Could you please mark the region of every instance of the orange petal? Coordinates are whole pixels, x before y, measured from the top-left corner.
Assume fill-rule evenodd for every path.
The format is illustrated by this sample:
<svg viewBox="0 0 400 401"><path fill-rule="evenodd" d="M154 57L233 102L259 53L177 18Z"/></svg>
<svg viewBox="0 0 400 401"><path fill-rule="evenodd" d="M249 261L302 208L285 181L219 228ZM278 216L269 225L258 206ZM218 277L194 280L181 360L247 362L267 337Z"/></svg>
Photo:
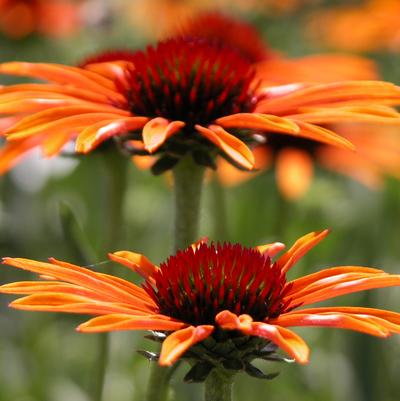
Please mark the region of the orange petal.
<svg viewBox="0 0 400 401"><path fill-rule="evenodd" d="M292 311L284 315L288 315L300 313L345 313L361 315L365 315L374 316L386 320L400 326L400 313L380 309L363 307L352 307L344 306L346 307L338 306L332 306L328 307L309 308L301 310Z"/></svg>
<svg viewBox="0 0 400 401"><path fill-rule="evenodd" d="M320 289L302 295L299 293L294 296L292 301L288 307L300 304L305 305L337 297L342 295L371 289L395 286L400 286L400 275L378 274L374 275L370 275L364 278L358 278L353 280L336 283L328 283Z"/></svg>
<svg viewBox="0 0 400 401"><path fill-rule="evenodd" d="M170 121L166 119L161 117L156 117L147 122L143 129L143 140L145 147L145 149L151 153L155 152L158 148L164 144L167 139L181 130L185 125L185 123L181 121Z"/></svg>
<svg viewBox="0 0 400 401"><path fill-rule="evenodd" d="M90 104L82 102L78 105L73 106L55 107L29 115L21 119L7 130L7 134L18 133L16 132L43 125L47 123L53 122L62 118L85 114L88 113L98 113L100 112L111 113L125 117L129 117L130 113L123 110L120 110L111 106L98 104Z"/></svg>
<svg viewBox="0 0 400 401"><path fill-rule="evenodd" d="M128 251L120 251L113 253L109 253L108 255L110 259L127 267L139 274L144 278L147 279L155 274L159 268L155 265L145 256L141 254Z"/></svg>
<svg viewBox="0 0 400 401"><path fill-rule="evenodd" d="M40 143L41 137L39 135L34 137L30 137L19 141L6 143L0 150L0 175L6 172L14 166L24 155L35 147Z"/></svg>
<svg viewBox="0 0 400 401"><path fill-rule="evenodd" d="M251 170L254 168L255 162L254 156L249 148L240 140L236 137L230 134L221 127L217 125L211 125L207 128L201 126L196 124L195 127L198 132L203 136L213 143L218 147L236 162L246 169Z"/></svg>
<svg viewBox="0 0 400 401"><path fill-rule="evenodd" d="M285 248L285 244L278 242L274 242L276 243L264 244L266 245L257 246L256 249L262 254L271 258L275 256L276 254L280 252Z"/></svg>
<svg viewBox="0 0 400 401"><path fill-rule="evenodd" d="M289 92L286 95L267 99L262 101L258 107L258 111L268 113L281 115L300 107L309 106L326 106L335 107L347 105L354 105L358 106L363 104L370 105L371 103L395 105L400 103L400 88L393 84L387 82L377 81L340 81L338 82L310 85L305 88Z"/></svg>
<svg viewBox="0 0 400 401"><path fill-rule="evenodd" d="M21 310L34 311L59 312L100 315L104 315L112 313L121 313L133 315L147 315L149 312L137 310L133 310L127 305L119 304L111 302L104 302L94 299L72 294L47 292L45 293L38 293L17 299L10 304L10 307Z"/></svg>
<svg viewBox="0 0 400 401"><path fill-rule="evenodd" d="M253 322L251 317L247 315L238 316L226 310L218 313L215 319L220 327L227 330L240 330L243 334L261 337L271 341L280 347L298 362L303 364L308 362L309 354L309 350L303 339L291 331L282 327L277 326L261 322Z"/></svg>
<svg viewBox="0 0 400 401"><path fill-rule="evenodd" d="M93 125L102 121L120 120L122 116L112 113L86 113L71 116L55 120L44 124L32 126L33 127L14 132L13 130L7 137L8 140L18 140L38 133L45 134L54 133L55 131L68 133L72 134L76 134L81 131L89 125Z"/></svg>
<svg viewBox="0 0 400 401"><path fill-rule="evenodd" d="M107 96L102 95L98 93L85 89L81 88L77 88L69 86L63 85L44 83L40 84L36 83L29 83L25 84L19 84L11 85L0 87L0 96L4 94L10 93L25 92L47 92L69 96L92 102L96 103L100 103L109 104Z"/></svg>
<svg viewBox="0 0 400 401"><path fill-rule="evenodd" d="M64 85L71 85L79 88L83 88L108 96L112 100L120 102L125 102L125 98L115 90L115 86L113 82L99 74L76 67L62 65L58 64L42 63L12 62L0 64L0 73L21 76L25 76L47 80L51 82L55 82Z"/></svg>
<svg viewBox="0 0 400 401"><path fill-rule="evenodd" d="M17 258L4 258L3 263L19 268L43 275L47 275L56 279L81 286L88 289L98 292L102 296L114 301L124 303L130 304L132 308L136 307L140 310L146 308L150 311L154 311L154 303L144 290L131 283L128 284L135 287L136 291L130 291L126 289L128 285L123 288L116 286L114 282L110 282L107 277L81 267L52 259L50 261L54 264L39 262L27 259Z"/></svg>
<svg viewBox="0 0 400 401"><path fill-rule="evenodd" d="M163 366L169 366L176 362L190 347L202 341L211 335L214 329L214 326L208 325L202 325L196 327L192 326L176 331L168 336L163 342L159 362Z"/></svg>
<svg viewBox="0 0 400 401"><path fill-rule="evenodd" d="M382 270L367 267L355 266L343 266L339 267L335 267L322 270L296 279L286 284L291 287L290 291L286 294L289 296L319 282L332 282L338 278L351 274L380 274L385 272Z"/></svg>
<svg viewBox="0 0 400 401"><path fill-rule="evenodd" d="M80 325L76 330L83 332L101 332L123 330L163 330L167 331L178 330L186 326L186 324L172 319L168 317L160 315L134 316L127 314L111 314L94 318Z"/></svg>
<svg viewBox="0 0 400 401"><path fill-rule="evenodd" d="M331 145L348 150L354 150L354 145L350 141L343 137L328 129L311 124L298 120L296 120L296 124L300 127L300 131L297 135L300 137Z"/></svg>
<svg viewBox="0 0 400 401"><path fill-rule="evenodd" d="M299 260L309 251L328 235L329 230L325 229L326 230L312 232L298 239L290 249L284 254L280 257L276 263L280 268L284 272L286 272Z"/></svg>
<svg viewBox="0 0 400 401"><path fill-rule="evenodd" d="M243 128L267 131L273 132L294 133L300 132L298 127L292 120L272 115L257 113L239 113L223 117L216 120L216 123L225 128Z"/></svg>
<svg viewBox="0 0 400 401"><path fill-rule="evenodd" d="M307 326L332 327L357 331L380 337L388 337L390 334L390 330L386 328L384 322L380 323L379 319L375 319L364 315L356 315L340 313L323 313L319 314L315 313L298 313L291 315L283 315L269 322L271 323L287 327L288 326ZM400 332L400 325L398 329Z"/></svg>
<svg viewBox="0 0 400 401"><path fill-rule="evenodd" d="M109 138L113 136L125 133L131 130L136 130L142 128L149 119L145 117L132 117L128 118L115 119L100 121L84 129L77 138L75 150L78 152L87 153L91 151L100 144Z"/></svg>
<svg viewBox="0 0 400 401"><path fill-rule="evenodd" d="M75 135L68 132L60 132L55 135L46 135L41 142L41 146L43 153L44 157L51 157L59 154L62 149L69 141L73 139Z"/></svg>
<svg viewBox="0 0 400 401"><path fill-rule="evenodd" d="M217 175L219 180L224 186L229 187L238 185L246 181L255 177L259 173L263 170L267 169L271 165L272 159L272 154L269 148L265 146L255 146L252 150L254 157L255 161L254 170L253 169L249 175L249 172L240 170L227 161L221 157L217 159Z"/></svg>
<svg viewBox="0 0 400 401"><path fill-rule="evenodd" d="M314 124L322 124L346 122L362 122L382 124L400 124L400 114L393 108L382 106L346 106L348 107L326 108L304 108L300 109L298 114L287 116L290 118L303 121Z"/></svg>
<svg viewBox="0 0 400 401"><path fill-rule="evenodd" d="M278 153L276 163L276 177L279 190L286 199L291 200L296 200L302 197L309 188L310 187L313 175L313 162L310 155L306 151L299 149L286 147Z"/></svg>

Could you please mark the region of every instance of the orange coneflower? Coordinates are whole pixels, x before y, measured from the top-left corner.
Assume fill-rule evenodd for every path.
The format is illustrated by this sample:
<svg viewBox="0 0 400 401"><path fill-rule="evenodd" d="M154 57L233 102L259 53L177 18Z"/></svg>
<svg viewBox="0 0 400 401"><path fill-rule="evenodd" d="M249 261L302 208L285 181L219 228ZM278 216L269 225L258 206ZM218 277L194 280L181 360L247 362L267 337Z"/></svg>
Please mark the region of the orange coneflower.
<svg viewBox="0 0 400 401"><path fill-rule="evenodd" d="M191 153L200 164L211 158L217 151L245 169L253 169L254 158L247 144L255 141L255 133L281 133L349 148L351 143L320 125L330 122L361 121L384 123L400 123L399 114L389 106L400 103L400 88L390 83L374 81L346 81L327 84L297 84L282 86L260 85L260 79L253 67L234 50L201 38L172 38L144 51L119 53L117 62L111 55L112 61L105 61L104 55L80 67L74 67L55 64L15 62L0 64L0 72L50 80L50 84L22 84L0 88L0 112L7 115L17 115L21 120L5 131L8 143L0 155L0 170L5 171L30 149L39 145L47 156L58 154L67 141L76 140L76 151L87 154L111 136L130 146L129 139L142 141L140 147L129 150L160 155L163 163L171 167L186 153Z"/></svg>
<svg viewBox="0 0 400 401"><path fill-rule="evenodd" d="M399 19L400 11L400 2L397 0L369 0L359 5L346 5L316 12L311 15L309 29L310 33L316 40L321 41L335 48L353 51L372 51L387 50L398 51L400 48L400 23Z"/></svg>
<svg viewBox="0 0 400 401"><path fill-rule="evenodd" d="M274 166L278 189L284 197L290 200L296 200L304 195L310 187L314 173L315 165L352 178L371 189L376 189L380 187L385 177L390 176L400 179L400 155L399 126L393 126L348 124L335 127L335 131L353 143L358 151L351 154L335 147L325 146L317 142L298 138L283 138L271 137L267 144L261 145L252 150L255 157L255 168L260 172ZM234 186L253 177L253 176L236 169L221 159L218 162L218 177L225 186Z"/></svg>
<svg viewBox="0 0 400 401"><path fill-rule="evenodd" d="M310 304L363 290L400 285L400 275L391 275L377 269L353 266L342 266L325 269L288 282L285 275L306 253L327 235L328 230L308 234L296 241L294 245L274 262L270 259L284 248L283 244L277 243L251 248L244 247L239 244L207 244L201 241L170 257L158 267L142 255L127 251L122 251L110 254L110 258L140 274L146 280L141 287L117 277L101 273L53 259L48 263L16 258L5 258L3 263L39 274L46 281L10 283L0 287L0 292L27 295L12 302L10 306L22 310L80 313L97 316L77 327L80 332L100 332L120 330L154 330L163 341L159 362L162 365L171 365L182 356L210 364L210 370L216 366L234 366L232 359L239 360L239 370L258 356L263 356L263 350L270 343L282 349L299 363L308 363L309 350L304 340L286 327L297 326L326 326L354 330L381 337L387 337L394 333L400 333L400 314L379 309L356 307L305 307ZM218 354L212 350L221 343Z"/></svg>
<svg viewBox="0 0 400 401"><path fill-rule="evenodd" d="M14 39L19 39L27 36L33 33L39 33L48 36L64 36L72 33L77 29L79 22L79 12L77 3L69 0L0 0L0 31L5 35Z"/></svg>
<svg viewBox="0 0 400 401"><path fill-rule="evenodd" d="M205 12L189 18L182 22L169 34L202 37L235 49L247 60L254 65L258 75L266 85L286 84L296 82L312 82L316 83L331 82L343 80L365 80L378 79L379 77L375 63L367 58L348 54L337 54L333 53L312 55L294 58L289 57L268 46L253 26L242 21L218 12Z"/></svg>

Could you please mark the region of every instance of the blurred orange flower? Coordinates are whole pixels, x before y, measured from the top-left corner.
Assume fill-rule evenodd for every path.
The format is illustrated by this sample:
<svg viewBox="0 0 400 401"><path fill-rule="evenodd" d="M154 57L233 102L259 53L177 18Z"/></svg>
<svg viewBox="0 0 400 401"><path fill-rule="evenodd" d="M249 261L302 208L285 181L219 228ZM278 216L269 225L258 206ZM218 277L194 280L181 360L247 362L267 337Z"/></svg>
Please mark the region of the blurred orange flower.
<svg viewBox="0 0 400 401"><path fill-rule="evenodd" d="M338 125L333 129L354 144L356 151L351 154L335 147L325 146L314 141L286 138L279 140L271 137L267 144L256 147L253 151L255 158L255 169L260 172L274 166L277 185L282 195L289 200L296 200L303 196L310 187L314 174L314 166L318 165L324 168L347 176L357 181L371 189L378 189L382 184L385 177L391 176L400 180L400 126L390 126L358 124ZM248 174L233 167L220 158L218 164L218 178L226 186L234 186L254 177L254 174Z"/></svg>
<svg viewBox="0 0 400 401"><path fill-rule="evenodd" d="M348 54L337 54L333 53L312 55L294 58L284 55L268 46L253 26L242 21L217 12L198 13L182 22L168 34L174 36L179 35L200 37L217 42L224 46L232 47L251 63L253 63L260 78L266 84L274 85L298 82L309 82L318 83L345 80L363 80L378 79L379 75L375 63L367 58Z"/></svg>
<svg viewBox="0 0 400 401"><path fill-rule="evenodd" d="M387 50L398 51L400 48L400 2L397 0L369 0L360 5L347 5L316 12L312 14L309 23L309 30L312 37L316 40L338 49L364 52L368 51Z"/></svg>
<svg viewBox="0 0 400 401"><path fill-rule="evenodd" d="M37 33L49 36L65 36L75 32L79 25L79 3L69 0L0 0L0 31L5 35L13 39L19 39L27 36L33 33Z"/></svg>
<svg viewBox="0 0 400 401"><path fill-rule="evenodd" d="M244 361L251 360L271 343L283 350L300 363L308 363L309 349L304 340L287 327L298 326L325 326L353 330L380 337L387 337L394 333L400 333L400 314L384 310L358 307L340 307L298 308L362 290L400 285L400 275L391 275L377 269L354 266L342 266L325 269L290 281L286 280L286 274L304 255L327 235L328 230L308 234L297 240L291 248L274 262L270 260L285 247L282 243L275 243L248 249L238 244L206 244L203 240L170 257L158 267L142 255L127 251L122 251L110 254L109 258L140 274L146 281L141 287L117 277L92 271L66 262L51 259L49 264L26 259L4 258L3 263L39 274L44 280L36 282L18 282L0 286L0 292L27 295L9 304L13 308L34 311L62 312L88 314L97 316L77 327L80 332L100 332L120 330L150 330L158 332L157 337L163 340L159 363L170 366L183 356L198 359L221 365L221 354L214 355L215 342L236 344L238 337L248 336L265 340L261 342L249 342L246 348L241 341L241 355Z"/></svg>

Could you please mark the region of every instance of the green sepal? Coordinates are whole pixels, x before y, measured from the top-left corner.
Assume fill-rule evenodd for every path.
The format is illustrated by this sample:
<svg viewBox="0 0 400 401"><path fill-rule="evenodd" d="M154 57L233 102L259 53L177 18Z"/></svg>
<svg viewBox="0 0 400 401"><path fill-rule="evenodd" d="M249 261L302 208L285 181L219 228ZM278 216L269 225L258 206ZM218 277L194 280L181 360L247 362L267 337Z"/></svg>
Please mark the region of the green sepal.
<svg viewBox="0 0 400 401"><path fill-rule="evenodd" d="M224 368L228 370L232 370L236 371L243 370L244 366L244 362L238 359L227 359L222 362Z"/></svg>
<svg viewBox="0 0 400 401"><path fill-rule="evenodd" d="M159 360L159 353L147 351L145 350L137 350L136 352L141 355L143 356L150 361L153 362L153 361L156 362Z"/></svg>
<svg viewBox="0 0 400 401"><path fill-rule="evenodd" d="M171 169L178 163L179 159L177 158L166 155L165 155L161 157L152 165L151 170L151 172L155 175L160 175L167 171Z"/></svg>
<svg viewBox="0 0 400 401"><path fill-rule="evenodd" d="M204 150L194 150L192 153L193 158L196 163L202 166L203 166L216 170L217 167L215 161L214 157L212 157L208 151Z"/></svg>
<svg viewBox="0 0 400 401"><path fill-rule="evenodd" d="M162 343L165 339L167 336L165 333L156 331L151 331L151 333L143 337L149 340Z"/></svg>
<svg viewBox="0 0 400 401"><path fill-rule="evenodd" d="M193 366L185 376L183 380L187 383L200 383L205 381L211 371L214 367L213 365L207 362L198 362Z"/></svg>
<svg viewBox="0 0 400 401"><path fill-rule="evenodd" d="M259 369L250 363L246 362L244 371L251 376L257 378L267 380L271 380L277 377L280 373L281 372L275 372L270 374L266 374L264 373Z"/></svg>

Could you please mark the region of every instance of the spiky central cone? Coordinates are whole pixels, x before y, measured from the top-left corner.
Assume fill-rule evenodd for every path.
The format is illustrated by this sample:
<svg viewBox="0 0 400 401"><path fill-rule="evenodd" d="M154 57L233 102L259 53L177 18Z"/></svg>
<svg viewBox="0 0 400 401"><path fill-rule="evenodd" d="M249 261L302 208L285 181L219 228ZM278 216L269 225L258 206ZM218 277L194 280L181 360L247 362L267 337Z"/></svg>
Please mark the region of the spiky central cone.
<svg viewBox="0 0 400 401"><path fill-rule="evenodd" d="M248 314L256 320L263 320L268 317L276 317L284 310L285 306L282 301L286 282L285 276L277 266L268 258L253 249L227 243L214 245L201 244L198 249L194 250L190 247L169 258L165 263L161 264L160 269L153 277L155 284L145 283L144 288L158 305L161 313L194 325L205 324L215 324L215 315L221 311L228 310L237 314Z"/></svg>
<svg viewBox="0 0 400 401"><path fill-rule="evenodd" d="M250 87L254 74L249 64L236 52L211 43L203 39L194 39L182 38L168 40L160 43L155 47L150 47L145 51L136 52L130 59L134 65L128 76L129 89L127 95L129 106L133 114L151 117L163 117L169 120L179 120L186 122L186 128L192 131L195 124L206 125L213 122L216 118L239 112L249 112L253 110L255 101Z"/></svg>

